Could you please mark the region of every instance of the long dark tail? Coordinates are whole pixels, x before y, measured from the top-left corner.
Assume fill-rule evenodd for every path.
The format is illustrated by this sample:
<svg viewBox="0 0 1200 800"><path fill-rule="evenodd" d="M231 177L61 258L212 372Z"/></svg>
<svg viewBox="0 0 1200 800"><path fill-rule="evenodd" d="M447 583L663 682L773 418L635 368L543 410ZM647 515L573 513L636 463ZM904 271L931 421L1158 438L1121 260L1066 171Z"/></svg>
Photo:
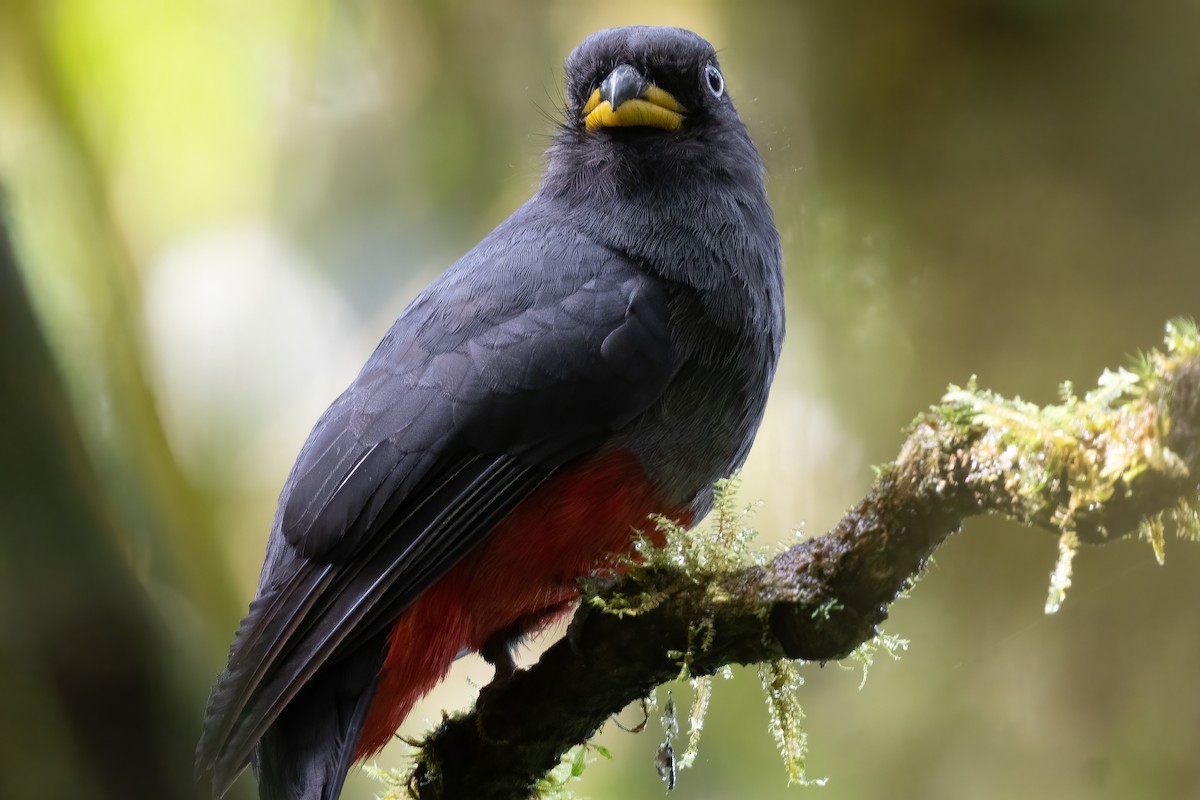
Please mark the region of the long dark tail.
<svg viewBox="0 0 1200 800"><path fill-rule="evenodd" d="M350 657L328 665L315 675L272 725L261 740L252 763L258 780L260 800L337 800L351 765L364 722L374 696L377 679L383 656L383 648L369 645L360 649Z"/></svg>

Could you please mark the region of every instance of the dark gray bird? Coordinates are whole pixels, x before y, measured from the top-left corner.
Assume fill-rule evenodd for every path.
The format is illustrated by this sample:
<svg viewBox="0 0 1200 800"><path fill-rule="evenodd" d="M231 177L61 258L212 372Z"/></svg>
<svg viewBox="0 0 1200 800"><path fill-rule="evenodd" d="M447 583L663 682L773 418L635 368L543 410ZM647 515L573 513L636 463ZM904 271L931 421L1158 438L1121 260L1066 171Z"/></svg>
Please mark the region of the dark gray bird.
<svg viewBox="0 0 1200 800"><path fill-rule="evenodd" d="M431 284L405 309L352 384L319 419L283 488L256 596L234 639L227 668L212 691L198 753L198 769L212 774L214 794L221 797L248 762L255 765L262 798L336 799L351 763L381 750L419 698L440 680L461 651L480 651L503 673L513 669L510 647L566 610L577 596L576 582L623 548L652 512L690 523L710 509L712 482L743 463L762 416L784 333L780 247L757 153L733 106L712 46L696 34L676 28L629 27L593 33L567 59L568 106L538 193Z"/></svg>

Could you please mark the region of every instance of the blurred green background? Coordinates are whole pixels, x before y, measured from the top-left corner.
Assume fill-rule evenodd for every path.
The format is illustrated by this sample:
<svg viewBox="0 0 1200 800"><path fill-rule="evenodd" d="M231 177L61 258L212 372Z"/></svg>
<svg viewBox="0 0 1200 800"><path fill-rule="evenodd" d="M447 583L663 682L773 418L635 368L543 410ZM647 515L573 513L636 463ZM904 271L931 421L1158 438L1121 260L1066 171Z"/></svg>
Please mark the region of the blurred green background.
<svg viewBox="0 0 1200 800"><path fill-rule="evenodd" d="M1157 345L1168 317L1200 314L1200 4L1064 0L720 2L439 2L283 0L0 0L0 172L26 286L71 402L54 406L55 382L21 361L38 355L30 332L7 335L0 390L6 436L0 462L0 644L0 797L200 797L189 766L205 697L255 582L276 494L311 423L351 377L408 298L532 193L562 105L560 63L587 32L622 23L670 23L694 29L718 46L731 93L763 155L786 253L790 330L781 373L745 478L744 499L764 501L757 520L769 543L826 529L870 486L871 464L891 459L913 414L976 372L982 385L1039 402L1054 401L1060 379L1085 387L1128 352ZM901 661L878 663L860 692L858 672L805 667L810 777L829 777L825 788L786 788L752 670L718 683L697 767L681 774L678 798L1200 798L1200 551L1169 541L1165 567L1135 541L1080 553L1068 602L1055 618L1042 613L1055 538L996 520L976 520L938 552L935 565L886 626L913 643ZM601 737L616 759L590 768L578 791L596 798L662 797L651 759L662 731L632 735L609 724ZM467 659L402 730L467 703L490 669ZM33 468L42 423L61 433L65 456L44 474ZM356 773L345 797L371 798L379 785ZM380 765L404 764L400 745ZM5 310L20 299L8 282Z"/></svg>

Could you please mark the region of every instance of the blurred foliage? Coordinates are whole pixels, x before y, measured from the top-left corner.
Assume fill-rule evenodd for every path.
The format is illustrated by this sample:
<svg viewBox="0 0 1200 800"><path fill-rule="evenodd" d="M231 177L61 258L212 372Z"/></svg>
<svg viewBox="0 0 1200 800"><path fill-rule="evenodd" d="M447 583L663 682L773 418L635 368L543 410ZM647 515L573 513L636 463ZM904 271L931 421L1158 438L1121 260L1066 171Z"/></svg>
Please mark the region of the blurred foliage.
<svg viewBox="0 0 1200 800"><path fill-rule="evenodd" d="M140 647L163 679L189 720L158 727L167 763L187 762L207 690L254 583L275 495L310 424L349 379L407 298L530 194L561 105L561 59L591 29L634 22L683 24L718 45L732 95L763 152L787 256L790 326L784 366L745 478L744 496L764 499L760 530L825 529L870 484L869 464L890 459L912 414L971 373L1000 392L1046 402L1062 379L1088 382L1119 354L1155 342L1166 318L1196 314L1200 296L1200 161L1193 156L1200 127L1200 5L1162 2L1132 8L1112 0L974 0L632 3L267 0L0 0L0 170L27 288L70 398L70 424L95 483L96 522L39 523L0 508L1 638L0 795L118 797L81 754L88 716L118 713L47 697L30 631L48 624L58 595L95 614L42 630L101 670L103 647ZM1200 640L1189 632L1200 605L1193 581L1200 558L1182 548L1160 568L1147 548L1083 550L1075 560L1071 603L1052 621L1042 617L1045 571L1054 539L982 521L945 549L913 598L895 608L891 628L913 642L904 660L877 666L867 687L837 670L804 670L809 769L831 779L825 789L786 789L768 742L754 674L741 674L714 698L697 767L681 776L680 796L956 797L1171 798L1200 795L1196 748L1200 719ZM615 759L587 772L581 791L596 797L658 797L653 739L610 729L601 739ZM487 670L467 661L404 729L467 701ZM33 376L6 363L0 386L6 410ZM33 474L30 453L8 448L0 481ZM38 485L47 505L78 506L69 486ZM104 609L130 609L138 637L122 638ZM31 594L11 574L59 578ZM378 785L358 776L346 796L370 797ZM37 431L33 416L7 421Z"/></svg>

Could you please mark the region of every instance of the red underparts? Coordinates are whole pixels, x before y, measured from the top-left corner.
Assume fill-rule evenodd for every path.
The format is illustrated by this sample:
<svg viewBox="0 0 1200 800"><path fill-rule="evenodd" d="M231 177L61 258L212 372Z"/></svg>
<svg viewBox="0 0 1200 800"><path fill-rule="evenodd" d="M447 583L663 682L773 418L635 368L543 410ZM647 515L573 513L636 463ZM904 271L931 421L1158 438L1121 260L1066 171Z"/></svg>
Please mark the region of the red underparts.
<svg viewBox="0 0 1200 800"><path fill-rule="evenodd" d="M607 555L627 549L634 529L646 530L649 514L666 511L656 501L656 491L635 458L625 450L590 458L546 481L494 529L487 538L410 606L393 627L373 704L370 708L356 752L356 760L369 757L384 747L417 701L444 677L462 650L479 651L492 634L512 626L519 619L557 606L562 608L540 620L540 628L567 611L578 595L576 579L599 568Z"/></svg>

